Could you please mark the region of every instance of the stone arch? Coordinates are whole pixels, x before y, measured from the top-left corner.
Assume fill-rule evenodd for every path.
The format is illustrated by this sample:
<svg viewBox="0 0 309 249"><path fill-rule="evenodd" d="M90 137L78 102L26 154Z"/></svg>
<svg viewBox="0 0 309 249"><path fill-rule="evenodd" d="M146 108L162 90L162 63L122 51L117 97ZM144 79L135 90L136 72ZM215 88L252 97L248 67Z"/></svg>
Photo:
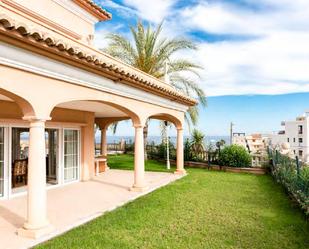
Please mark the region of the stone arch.
<svg viewBox="0 0 309 249"><path fill-rule="evenodd" d="M179 118L171 114L165 113L160 113L152 115L148 118L151 119L156 119L161 120L168 121L174 124L177 130L178 129L182 129L183 127L183 121Z"/></svg>
<svg viewBox="0 0 309 249"><path fill-rule="evenodd" d="M112 118L97 118L95 119L95 123L102 129L108 129L109 126L114 123L117 122L125 121L130 120L130 117L126 117L116 118L110 117Z"/></svg>
<svg viewBox="0 0 309 249"><path fill-rule="evenodd" d="M80 101L85 101L101 103L112 107L128 115L128 117L124 117L119 119L120 122L120 120L131 119L134 126L136 126L141 125L143 121L140 117L136 112L132 110L132 108L125 107L112 101L108 100L104 100L101 98L96 99L94 98L71 98L73 99L68 99L61 101L57 101L57 102L50 105L49 110L50 115L54 109L55 108L60 105L66 103ZM115 121L118 121L118 118L108 118L109 122L108 123L110 124Z"/></svg>
<svg viewBox="0 0 309 249"><path fill-rule="evenodd" d="M23 114L23 118L28 118L37 116L34 108L30 102L16 94L6 90L2 88L0 88L0 94L5 96L7 97L16 103L21 110L22 114Z"/></svg>

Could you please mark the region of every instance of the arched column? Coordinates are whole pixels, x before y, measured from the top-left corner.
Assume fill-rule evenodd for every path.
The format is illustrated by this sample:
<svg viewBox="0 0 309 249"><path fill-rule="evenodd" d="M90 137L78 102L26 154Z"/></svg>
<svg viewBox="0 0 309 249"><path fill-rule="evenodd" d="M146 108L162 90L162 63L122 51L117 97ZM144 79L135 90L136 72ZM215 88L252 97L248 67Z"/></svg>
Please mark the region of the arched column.
<svg viewBox="0 0 309 249"><path fill-rule="evenodd" d="M94 158L95 160L95 150L94 143L95 139L94 128L95 120L94 113L89 113L84 114L86 115L86 125L82 127L82 131L81 129L82 135L82 156L81 179L83 181L87 181L91 179L91 178L95 176L95 171L94 167L95 163Z"/></svg>
<svg viewBox="0 0 309 249"><path fill-rule="evenodd" d="M100 127L101 135L101 155L103 156L107 156L107 126L103 126L105 127Z"/></svg>
<svg viewBox="0 0 309 249"><path fill-rule="evenodd" d="M184 155L183 138L183 129L182 127L178 127L177 130L177 150L176 161L177 159L176 166L177 167L175 173L176 174L185 174L186 172L184 168Z"/></svg>
<svg viewBox="0 0 309 249"><path fill-rule="evenodd" d="M105 167L104 171L108 170L110 169L108 165L107 158L108 151L107 144L107 130L109 125L107 124L105 125L103 125L99 126L101 134L101 140L100 151L101 156L102 156L106 159L105 163Z"/></svg>
<svg viewBox="0 0 309 249"><path fill-rule="evenodd" d="M5 89L1 84L0 93L13 100L19 107L23 115L23 119L29 122L29 147L28 156L27 202L27 212L26 221L23 226L16 231L18 235L35 239L51 232L53 228L50 224L47 217L47 203L46 180L46 163L45 140L45 122L50 119L48 110L43 108L44 105L34 105L34 98L32 98L27 100Z"/></svg>
<svg viewBox="0 0 309 249"><path fill-rule="evenodd" d="M27 218L26 222L22 228L18 229L18 234L27 237L33 238L37 238L53 230L47 218L47 203L46 180L46 166L45 139L45 123L46 119L34 117L26 118L30 122L29 139L29 147L28 170L28 183L27 190L28 188L27 199Z"/></svg>
<svg viewBox="0 0 309 249"><path fill-rule="evenodd" d="M129 119L129 117L110 117L108 118L96 118L95 121L96 125L99 127L101 134L101 139L100 148L101 156L105 157L107 160L107 152L108 154L107 145L107 130L110 125L115 122L119 122L120 121ZM106 160L105 170L109 170L110 168L108 167L108 163Z"/></svg>
<svg viewBox="0 0 309 249"><path fill-rule="evenodd" d="M144 126L139 124L138 125L134 125L135 131L135 136L134 157L134 183L132 187L131 186L131 191L141 192L146 190L148 188L145 182L145 170L144 149L144 141L143 130Z"/></svg>
<svg viewBox="0 0 309 249"><path fill-rule="evenodd" d="M183 134L183 129L184 117L185 113L183 112L179 112L177 113L160 113L154 114L148 117L149 118L159 119L160 120L172 122L175 126L177 130L177 139L176 150L177 148L176 157L176 169L175 174L185 174L186 172L184 168L184 155Z"/></svg>

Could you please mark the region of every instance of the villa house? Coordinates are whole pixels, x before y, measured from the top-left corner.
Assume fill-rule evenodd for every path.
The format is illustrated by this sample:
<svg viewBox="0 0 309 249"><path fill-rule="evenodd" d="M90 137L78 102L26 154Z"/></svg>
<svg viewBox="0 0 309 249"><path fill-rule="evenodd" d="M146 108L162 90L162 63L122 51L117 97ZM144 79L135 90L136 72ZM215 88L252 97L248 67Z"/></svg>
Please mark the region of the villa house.
<svg viewBox="0 0 309 249"><path fill-rule="evenodd" d="M304 114L298 117L294 120L284 121L280 124L285 128L276 134L272 134L271 139L271 146L275 149L280 148L282 145L288 143L291 157L295 158L297 155L302 162L309 163L309 145L308 147L309 141L308 135L309 117L309 111L306 111Z"/></svg>
<svg viewBox="0 0 309 249"><path fill-rule="evenodd" d="M95 175L94 125L98 124L102 133L102 154L106 156L106 130L111 123L120 120L131 119L135 130L134 180L131 191L142 191L147 187L144 180L144 161L143 128L147 119L151 118L171 121L177 129L177 173L184 173L183 160L183 131L184 115L188 108L196 104L195 100L183 95L167 84L111 57L94 48L93 43L96 22L111 20L111 14L89 0L0 0L0 179L0 202L22 194L28 194L26 223L18 230L18 234L30 237L37 237L49 231L51 225L48 221L47 212L47 189L55 186L59 187L78 181L88 181Z"/></svg>

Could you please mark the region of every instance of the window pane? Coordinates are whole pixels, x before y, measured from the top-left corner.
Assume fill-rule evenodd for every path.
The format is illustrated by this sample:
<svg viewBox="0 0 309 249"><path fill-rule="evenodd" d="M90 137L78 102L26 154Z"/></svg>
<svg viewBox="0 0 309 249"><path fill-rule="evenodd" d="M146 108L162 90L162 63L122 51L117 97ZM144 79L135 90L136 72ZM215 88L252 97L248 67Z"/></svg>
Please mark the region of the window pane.
<svg viewBox="0 0 309 249"><path fill-rule="evenodd" d="M3 196L4 190L4 128L2 127L0 127L0 196Z"/></svg>
<svg viewBox="0 0 309 249"><path fill-rule="evenodd" d="M4 128L0 127L0 143L3 143L4 141Z"/></svg>
<svg viewBox="0 0 309 249"><path fill-rule="evenodd" d="M78 178L78 161L79 157L78 148L78 131L76 130L65 130L64 133L64 178L66 181L75 180Z"/></svg>
<svg viewBox="0 0 309 249"><path fill-rule="evenodd" d="M4 144L0 142L0 161L3 161L4 159Z"/></svg>

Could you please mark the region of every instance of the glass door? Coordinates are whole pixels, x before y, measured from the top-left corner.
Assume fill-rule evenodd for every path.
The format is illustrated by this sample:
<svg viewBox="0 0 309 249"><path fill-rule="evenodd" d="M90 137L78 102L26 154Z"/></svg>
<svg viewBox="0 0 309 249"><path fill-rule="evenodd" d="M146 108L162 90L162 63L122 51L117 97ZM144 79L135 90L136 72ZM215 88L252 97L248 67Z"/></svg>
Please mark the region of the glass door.
<svg viewBox="0 0 309 249"><path fill-rule="evenodd" d="M64 182L68 182L76 180L78 180L79 159L79 130L65 129L64 132Z"/></svg>
<svg viewBox="0 0 309 249"><path fill-rule="evenodd" d="M46 180L48 185L54 185L58 183L58 150L58 137L59 137L57 129L46 129L45 133L46 155Z"/></svg>
<svg viewBox="0 0 309 249"><path fill-rule="evenodd" d="M11 159L12 163L11 172L11 179L12 193L18 193L26 191L27 182L28 178L27 179L28 163L29 141L29 128L21 128L12 128L12 145L11 149L12 149Z"/></svg>
<svg viewBox="0 0 309 249"><path fill-rule="evenodd" d="M22 192L26 191L26 189L28 178L28 163L29 141L29 128L19 127L13 127L12 130L12 135L11 160L12 164L11 171L11 180L12 192L13 194ZM47 185L54 185L58 183L58 160L59 156L58 149L58 137L59 137L57 129L45 129L45 140L46 162L46 179Z"/></svg>
<svg viewBox="0 0 309 249"><path fill-rule="evenodd" d="M4 128L2 127L0 127L0 197L3 197L4 193Z"/></svg>

